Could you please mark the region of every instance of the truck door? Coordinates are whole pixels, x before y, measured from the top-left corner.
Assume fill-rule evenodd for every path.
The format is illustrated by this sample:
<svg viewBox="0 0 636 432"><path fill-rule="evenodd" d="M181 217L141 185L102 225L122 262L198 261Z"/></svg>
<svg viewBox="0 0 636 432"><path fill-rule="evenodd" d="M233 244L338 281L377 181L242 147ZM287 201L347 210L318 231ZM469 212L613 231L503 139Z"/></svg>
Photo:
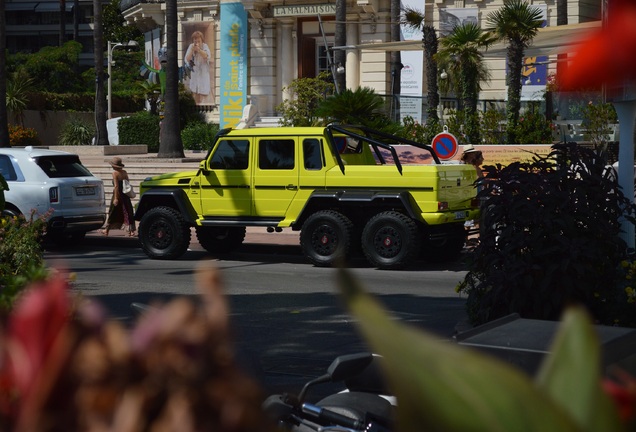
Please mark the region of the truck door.
<svg viewBox="0 0 636 432"><path fill-rule="evenodd" d="M253 181L254 187L254 216L261 217L284 217L291 202L298 191L298 166L297 137L265 137L256 140L257 162L254 171L254 177Z"/></svg>
<svg viewBox="0 0 636 432"><path fill-rule="evenodd" d="M209 162L210 171L205 175L201 175L201 194L202 214L207 215L235 217L251 215L252 201L251 175L250 164L250 140L245 138L237 139L228 137L219 139L211 156Z"/></svg>

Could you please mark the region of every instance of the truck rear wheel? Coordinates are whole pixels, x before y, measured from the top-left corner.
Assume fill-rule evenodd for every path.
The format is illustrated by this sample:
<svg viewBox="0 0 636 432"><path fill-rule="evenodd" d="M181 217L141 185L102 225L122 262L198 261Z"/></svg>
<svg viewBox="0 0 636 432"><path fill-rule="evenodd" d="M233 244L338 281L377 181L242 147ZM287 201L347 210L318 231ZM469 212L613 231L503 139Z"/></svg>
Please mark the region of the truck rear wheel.
<svg viewBox="0 0 636 432"><path fill-rule="evenodd" d="M185 253L190 243L191 237L190 227L178 211L172 208L163 206L159 206L151 209L142 217L139 228L139 237L142 248L148 257L161 260L177 259Z"/></svg>
<svg viewBox="0 0 636 432"><path fill-rule="evenodd" d="M383 269L393 269L404 268L413 262L419 253L419 231L416 223L406 215L392 211L386 211L378 214L371 218L364 228L362 235L362 247L364 254L371 265Z"/></svg>
<svg viewBox="0 0 636 432"><path fill-rule="evenodd" d="M246 227L196 227L196 236L201 246L207 251L212 254L226 254L231 252L238 248L243 243L246 233Z"/></svg>
<svg viewBox="0 0 636 432"><path fill-rule="evenodd" d="M300 236L300 242L302 250L306 257L315 265L319 267L323 267L330 266L346 257L350 249L353 224L347 217L338 212L329 210L324 210L316 213L309 217L303 225Z"/></svg>

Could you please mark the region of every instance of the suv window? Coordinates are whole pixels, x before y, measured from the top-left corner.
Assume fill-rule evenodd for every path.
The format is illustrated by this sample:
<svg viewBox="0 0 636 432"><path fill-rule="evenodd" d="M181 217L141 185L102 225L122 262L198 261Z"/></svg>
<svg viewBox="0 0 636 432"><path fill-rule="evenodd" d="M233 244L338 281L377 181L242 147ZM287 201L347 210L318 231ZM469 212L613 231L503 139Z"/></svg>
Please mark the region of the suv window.
<svg viewBox="0 0 636 432"><path fill-rule="evenodd" d="M309 139L303 139L303 149L304 165L305 169L310 170L319 170L323 168L324 164L324 160L322 152L322 147L319 140L314 138Z"/></svg>
<svg viewBox="0 0 636 432"><path fill-rule="evenodd" d="M221 140L218 144L210 163L210 169L229 169L244 170L248 168L249 141L245 140Z"/></svg>
<svg viewBox="0 0 636 432"><path fill-rule="evenodd" d="M68 156L42 156L35 159L38 166L46 173L49 178L89 177L93 177L89 170L82 165L77 155L70 155Z"/></svg>
<svg viewBox="0 0 636 432"><path fill-rule="evenodd" d="M17 181L17 175L9 156L4 155L0 155L0 174L8 181Z"/></svg>
<svg viewBox="0 0 636 432"><path fill-rule="evenodd" d="M288 139L281 139L279 140L261 140L259 143L259 169L294 169L295 165L295 141Z"/></svg>

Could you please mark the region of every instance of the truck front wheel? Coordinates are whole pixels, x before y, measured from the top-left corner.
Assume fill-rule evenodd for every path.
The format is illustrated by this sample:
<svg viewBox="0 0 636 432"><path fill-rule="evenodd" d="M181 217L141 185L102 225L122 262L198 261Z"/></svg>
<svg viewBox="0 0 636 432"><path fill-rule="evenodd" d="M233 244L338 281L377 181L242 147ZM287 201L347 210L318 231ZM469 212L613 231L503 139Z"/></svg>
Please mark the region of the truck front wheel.
<svg viewBox="0 0 636 432"><path fill-rule="evenodd" d="M406 215L392 211L386 211L378 214L371 218L365 226L362 235L362 248L365 255L370 264L381 269L393 269L404 268L413 262L419 253L419 231L416 223Z"/></svg>
<svg viewBox="0 0 636 432"><path fill-rule="evenodd" d="M197 238L201 246L207 251L212 254L226 254L231 252L238 248L243 243L246 233L246 227L197 227L196 232Z"/></svg>
<svg viewBox="0 0 636 432"><path fill-rule="evenodd" d="M329 210L317 212L309 217L303 225L300 236L300 242L302 250L305 255L315 266L322 267L330 266L346 257L350 247L353 224L347 217L338 212Z"/></svg>
<svg viewBox="0 0 636 432"><path fill-rule="evenodd" d="M141 218L139 229L139 237L142 248L148 257L161 260L177 259L185 253L190 243L191 237L190 227L178 211L172 208L163 206L159 206L151 209Z"/></svg>

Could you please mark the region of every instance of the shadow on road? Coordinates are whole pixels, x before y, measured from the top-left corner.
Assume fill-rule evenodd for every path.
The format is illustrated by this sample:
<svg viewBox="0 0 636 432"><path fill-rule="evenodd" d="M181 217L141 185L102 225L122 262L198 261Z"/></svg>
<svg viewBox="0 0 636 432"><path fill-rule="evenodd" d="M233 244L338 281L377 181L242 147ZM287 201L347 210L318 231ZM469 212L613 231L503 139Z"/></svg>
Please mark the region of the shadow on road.
<svg viewBox="0 0 636 432"><path fill-rule="evenodd" d="M371 350L358 333L354 318L341 305L337 296L325 293L287 294L229 295L232 322L237 350L246 368L254 373L267 393L286 392L298 392L305 381L322 374L334 358L339 355ZM465 300L457 298L421 297L396 294L377 296L379 300L391 314L404 323L437 335L442 339L451 339L456 325L465 318ZM130 307L134 302L155 305L170 301L174 296L159 296L155 293L138 293L134 294L101 295L91 296L109 311L110 316L131 326L140 315ZM322 397L333 389L327 386L322 391L327 393L316 393L314 397ZM196 302L197 296L188 296Z"/></svg>
<svg viewBox="0 0 636 432"><path fill-rule="evenodd" d="M303 256L300 245L253 242L247 242L231 254L213 255L202 249L194 239L188 250L179 260L198 260L204 258L215 258L221 260L227 259L234 261L259 261L265 263L284 263L307 264L308 260ZM108 248L116 248L136 250L141 251L141 247L138 239L121 236L107 236L89 235L80 243L63 246L51 244L46 246L47 250L53 252L75 252L80 253L84 250L88 249L93 251ZM442 270L455 271L468 271L470 259L470 249L465 249L457 259L444 262L435 262L427 261L423 258L418 260L410 267L399 271L420 271L425 270L438 271ZM352 253L349 259L348 268L369 268L370 266L363 256L359 253Z"/></svg>

